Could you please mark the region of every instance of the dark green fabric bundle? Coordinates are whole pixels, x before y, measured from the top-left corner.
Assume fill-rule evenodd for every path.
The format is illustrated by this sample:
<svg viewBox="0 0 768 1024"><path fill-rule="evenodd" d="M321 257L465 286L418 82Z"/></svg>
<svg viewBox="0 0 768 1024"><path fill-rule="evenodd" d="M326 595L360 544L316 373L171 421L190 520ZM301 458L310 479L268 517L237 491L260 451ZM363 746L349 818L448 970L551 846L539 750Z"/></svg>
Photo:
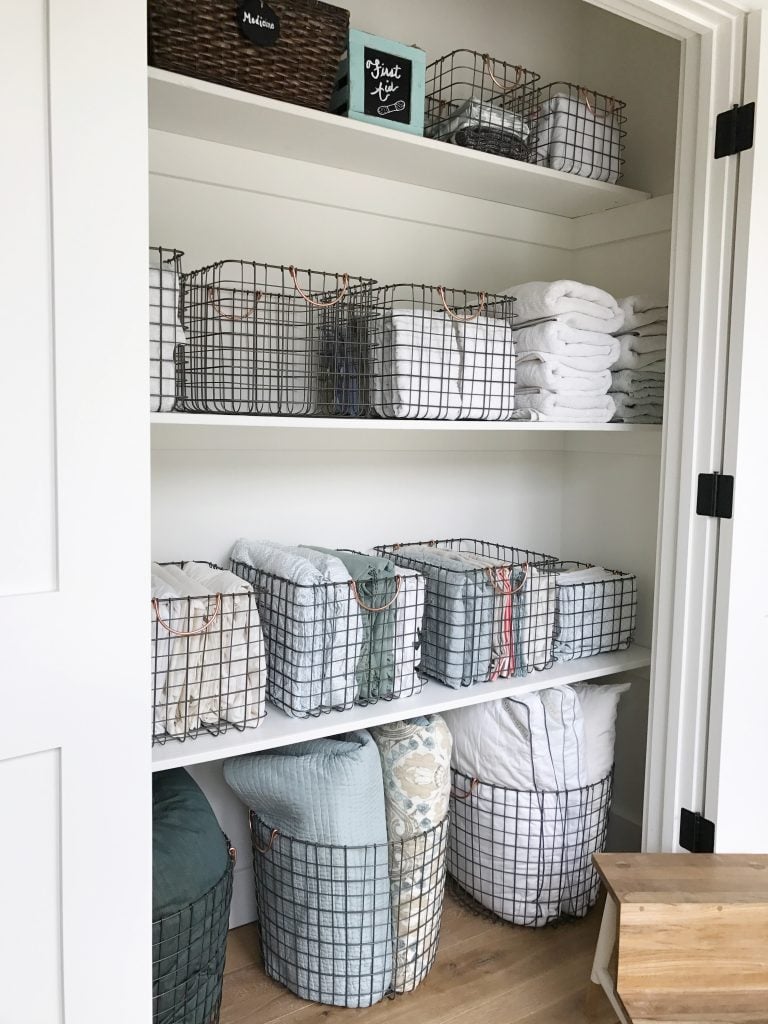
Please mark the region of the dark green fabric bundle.
<svg viewBox="0 0 768 1024"><path fill-rule="evenodd" d="M396 661L395 652L396 626L397 615L395 598L397 593L395 577L396 567L391 560L377 556L324 548L311 545L314 550L337 557L344 565L357 586L358 595L361 602L371 608L384 608L380 611L370 612L360 606L359 610L363 626L363 641L357 662L355 679L358 685L358 699L364 701L394 694Z"/></svg>
<svg viewBox="0 0 768 1024"><path fill-rule="evenodd" d="M184 768L155 773L153 780L153 1024L210 1024L216 1017L220 1003L232 886L232 868L227 841L204 794Z"/></svg>

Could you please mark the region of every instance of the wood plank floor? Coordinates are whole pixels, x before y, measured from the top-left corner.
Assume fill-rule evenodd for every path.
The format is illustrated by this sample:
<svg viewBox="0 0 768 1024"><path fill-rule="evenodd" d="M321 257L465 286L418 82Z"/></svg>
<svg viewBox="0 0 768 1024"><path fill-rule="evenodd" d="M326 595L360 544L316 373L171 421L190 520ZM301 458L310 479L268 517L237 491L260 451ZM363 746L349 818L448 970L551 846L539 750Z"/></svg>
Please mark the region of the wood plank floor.
<svg viewBox="0 0 768 1024"><path fill-rule="evenodd" d="M245 926L230 933L221 1020L221 1024L271 1024L280 1020L288 1024L351 1024L359 1020L371 1024L507 1024L615 1024L616 1019L600 990L590 992L590 1017L585 1010L590 973L601 912L597 907L584 921L538 930L512 927L490 922L460 905L448 894L446 898L439 952L431 975L413 992L360 1011L305 1003L265 976L260 965L254 925Z"/></svg>

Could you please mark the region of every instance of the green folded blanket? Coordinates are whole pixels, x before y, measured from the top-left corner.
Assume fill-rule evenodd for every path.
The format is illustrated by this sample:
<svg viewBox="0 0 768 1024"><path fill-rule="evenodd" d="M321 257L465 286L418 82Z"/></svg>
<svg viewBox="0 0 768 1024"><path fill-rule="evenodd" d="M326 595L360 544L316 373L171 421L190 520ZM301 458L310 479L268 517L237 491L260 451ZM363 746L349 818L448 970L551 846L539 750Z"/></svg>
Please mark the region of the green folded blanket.
<svg viewBox="0 0 768 1024"><path fill-rule="evenodd" d="M397 584L395 579L396 567L391 560L376 556L309 545L313 550L333 555L343 563L356 585L363 628L363 641L356 665L356 679L358 687L358 700L363 701L390 696L394 693L396 657L395 653ZM367 608L383 609L369 612Z"/></svg>

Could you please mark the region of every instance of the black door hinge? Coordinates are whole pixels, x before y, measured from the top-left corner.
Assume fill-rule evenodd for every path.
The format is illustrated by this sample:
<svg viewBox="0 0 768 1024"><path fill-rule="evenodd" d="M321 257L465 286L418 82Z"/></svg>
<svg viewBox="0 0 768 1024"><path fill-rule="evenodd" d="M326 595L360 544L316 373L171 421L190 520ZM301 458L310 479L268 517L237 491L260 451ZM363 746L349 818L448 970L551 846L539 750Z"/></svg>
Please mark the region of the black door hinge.
<svg viewBox="0 0 768 1024"><path fill-rule="evenodd" d="M733 514L734 477L716 472L709 474L700 474L698 478L697 503L696 511L697 515L725 519L731 519Z"/></svg>
<svg viewBox="0 0 768 1024"><path fill-rule="evenodd" d="M716 120L716 131L714 155L715 159L734 155L752 148L754 143L755 102L741 106L735 105L730 109L719 114Z"/></svg>
<svg viewBox="0 0 768 1024"><path fill-rule="evenodd" d="M685 808L681 809L679 843L682 848L694 853L714 853L714 846L715 826L713 822L703 817L700 813L691 811Z"/></svg>

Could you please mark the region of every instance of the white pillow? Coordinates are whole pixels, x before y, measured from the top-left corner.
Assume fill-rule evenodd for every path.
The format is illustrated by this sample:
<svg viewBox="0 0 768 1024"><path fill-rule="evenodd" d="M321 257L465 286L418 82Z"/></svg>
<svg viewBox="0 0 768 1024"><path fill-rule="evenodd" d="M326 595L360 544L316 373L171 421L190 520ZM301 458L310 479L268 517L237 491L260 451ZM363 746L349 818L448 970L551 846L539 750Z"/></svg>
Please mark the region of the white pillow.
<svg viewBox="0 0 768 1024"><path fill-rule="evenodd" d="M586 781L589 786L600 781L610 772L614 762L614 754L617 710L621 695L630 689L630 682L608 684L580 683L572 685L582 707L586 748Z"/></svg>

